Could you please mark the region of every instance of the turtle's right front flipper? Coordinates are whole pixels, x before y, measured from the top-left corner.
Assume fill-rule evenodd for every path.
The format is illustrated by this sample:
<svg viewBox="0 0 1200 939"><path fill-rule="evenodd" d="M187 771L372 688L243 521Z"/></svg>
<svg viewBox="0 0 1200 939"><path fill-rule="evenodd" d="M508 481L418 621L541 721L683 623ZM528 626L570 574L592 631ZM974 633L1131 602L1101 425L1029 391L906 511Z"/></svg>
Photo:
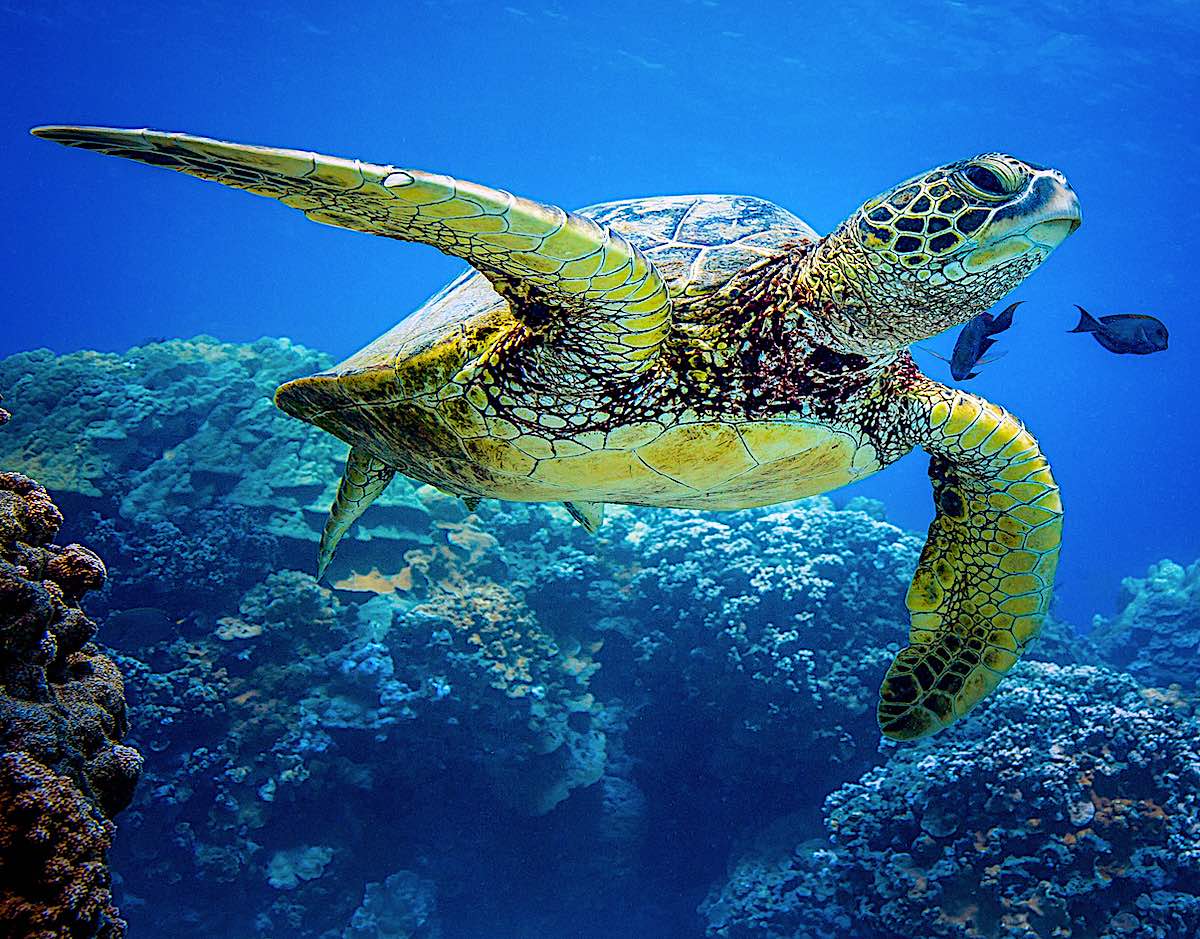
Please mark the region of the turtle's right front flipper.
<svg viewBox="0 0 1200 939"><path fill-rule="evenodd" d="M352 447L348 456L345 470L321 537L319 549L317 580L321 579L332 560L338 544L341 539L368 507L386 488L394 476L395 470L360 448Z"/></svg>
<svg viewBox="0 0 1200 939"><path fill-rule="evenodd" d="M969 711L998 684L1039 631L1050 601L1061 536L1062 512L1058 488L1034 437L1008 412L975 396L923 379L910 394L914 439L932 454L930 473L937 512L906 599L912 619L908 647L900 651L882 684L878 713L880 727L888 737L907 740L935 733Z"/></svg>
<svg viewBox="0 0 1200 939"><path fill-rule="evenodd" d="M577 214L452 177L293 150L243 145L177 133L80 126L45 126L32 131L44 139L171 169L276 199L321 223L403 240L424 242L463 259L486 275L529 329L548 337L551 357L558 356L564 373L610 379L641 374L653 361L671 326L671 303L667 286L650 259L618 233Z"/></svg>

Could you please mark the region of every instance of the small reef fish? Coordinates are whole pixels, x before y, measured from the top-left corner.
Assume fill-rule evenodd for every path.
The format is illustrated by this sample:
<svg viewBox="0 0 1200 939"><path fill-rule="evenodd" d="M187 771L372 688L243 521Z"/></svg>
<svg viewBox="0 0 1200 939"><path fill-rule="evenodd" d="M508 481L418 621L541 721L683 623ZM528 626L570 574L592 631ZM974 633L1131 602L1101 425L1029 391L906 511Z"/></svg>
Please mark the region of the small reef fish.
<svg viewBox="0 0 1200 939"><path fill-rule="evenodd" d="M1011 327L1015 310L1023 301L1016 301L996 316L983 312L965 324L958 336L949 360L928 348L924 350L950 364L952 377L957 381L963 381L976 377L978 366L990 363L1001 357L1002 353L987 359L982 357L996 341L995 336Z"/></svg>
<svg viewBox="0 0 1200 939"><path fill-rule="evenodd" d="M1144 355L1166 350L1168 346L1168 329L1162 322L1153 316L1141 314L1122 314L1094 317L1080 305L1075 306L1080 312L1080 321L1070 333L1090 333L1099 344L1109 351L1118 354L1131 354Z"/></svg>

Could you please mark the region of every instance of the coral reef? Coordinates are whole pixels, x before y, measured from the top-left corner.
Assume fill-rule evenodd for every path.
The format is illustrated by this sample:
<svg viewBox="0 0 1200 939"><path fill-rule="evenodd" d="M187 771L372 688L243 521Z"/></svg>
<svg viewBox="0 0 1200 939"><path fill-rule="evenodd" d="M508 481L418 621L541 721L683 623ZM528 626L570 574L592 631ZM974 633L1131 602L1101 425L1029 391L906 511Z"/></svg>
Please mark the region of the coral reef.
<svg viewBox="0 0 1200 939"><path fill-rule="evenodd" d="M847 901L838 863L839 856L824 839L815 838L811 820L803 815L787 815L750 836L733 850L726 878L712 889L698 908L710 939L877 939L880 935L856 916Z"/></svg>
<svg viewBox="0 0 1200 939"><path fill-rule="evenodd" d="M348 922L355 910L341 884L382 882L390 850L413 843L414 814L432 798L445 811L442 779L453 777L464 796L490 806L499 817L516 819L546 814L573 790L597 782L606 767L606 731L614 720L586 689L597 664L576 640L563 643L540 626L516 587L504 587L487 575L504 571L498 542L468 522L437 522L427 535L432 547L408 550L393 589L360 604L296 571L275 572L247 591L230 613L206 612L123 658L146 747L155 754L122 856L129 860L125 887L157 929L159 901L177 917L161 888L187 880L197 922L205 929L236 932L240 905L282 930L303 927L312 935ZM297 843L296 817L312 819Z"/></svg>
<svg viewBox="0 0 1200 939"><path fill-rule="evenodd" d="M388 877L381 883L371 883L366 886L363 902L353 915L350 923L342 933L342 939L440 939L441 932L436 915L436 886L410 871L402 870Z"/></svg>
<svg viewBox="0 0 1200 939"><path fill-rule="evenodd" d="M1126 609L1090 643L1055 618L992 704L927 746L881 746L873 711L880 678L909 630L903 599L922 539L887 522L881 503L855 498L839 509L828 498L725 515L610 507L604 527L590 536L558 506L483 503L473 511L432 489L397 479L346 540L325 584L308 574L345 448L331 437L274 412L269 395L277 382L327 365L325 358L280 339L239 346L203 338L152 344L121 355L29 353L0 362L0 384L18 409L0 440L0 455L19 467L46 470L58 499L75 510L71 536L100 549L120 581L98 589L86 551L65 547L45 564L72 598L90 587L137 721L130 738L150 759L113 851L119 902L139 934L354 939L492 934L612 936L708 933L721 937L888 939L921 935L987 939L1177 937L1193 926L1197 804L1187 664L1171 661L1170 642L1190 657L1195 574L1161 566L1147 582L1133 581ZM80 756L79 797L122 776L120 754L97 760ZM96 815L72 850L103 856L104 818ZM1097 650L1156 689L1095 666ZM47 785L32 769L16 768L25 790ZM694 912L730 855L729 875Z"/></svg>
<svg viewBox="0 0 1200 939"><path fill-rule="evenodd" d="M616 585L606 626L606 660L627 658L636 681L649 692L647 705L631 723L631 752L653 754L655 772L692 787L697 809L712 800L727 800L751 786L778 809L786 808L796 792L794 772L778 753L805 753L806 787L838 781L874 762L878 741L874 712L880 678L907 632L904 596L919 551L920 539L884 521L880 505L863 501L838 511L828 499L818 498L791 506L719 516L671 512L627 513L614 519L614 536L621 535L625 567L611 572Z"/></svg>
<svg viewBox="0 0 1200 939"><path fill-rule="evenodd" d="M113 663L90 641L97 629L77 605L85 593L99 588L105 577L105 566L95 554L78 544L53 545L63 519L45 489L26 476L0 472L0 933L45 939L122 936L125 926L112 902L106 857L115 828L110 820L130 802L141 768L141 755L120 741L126 729L122 678Z"/></svg>
<svg viewBox="0 0 1200 939"><path fill-rule="evenodd" d="M115 828L67 777L57 775L26 752L0 752L0 925L0 934L41 939L75 939L80 936L113 939L124 935L125 924L111 900L110 881L106 858Z"/></svg>
<svg viewBox="0 0 1200 939"><path fill-rule="evenodd" d="M811 853L802 849L743 860L733 866L733 877L705 902L710 936L800 937L834 935L847 925L885 939L922 935L977 939L1075 937L1183 939L1200 931L1200 725L1145 695L1131 678L1103 668L1028 662L979 711L937 746L898 747L887 762L829 795L824 813L833 848Z"/></svg>
<svg viewBox="0 0 1200 939"><path fill-rule="evenodd" d="M197 594L242 590L277 566L309 568L347 450L331 436L280 414L271 402L274 389L282 381L329 366L330 359L285 340L263 340L244 346L201 337L151 343L120 354L80 352L58 357L43 349L0 359L0 383L16 416L0 438L0 462L38 478L69 511L69 536L102 547L113 574L111 593L98 608L122 609L159 599L165 584ZM411 484L398 479L343 544L334 575L352 572L365 547L377 547L376 556L400 558L407 549L422 544L427 512Z"/></svg>
<svg viewBox="0 0 1200 939"><path fill-rule="evenodd" d="M1096 616L1091 637L1101 657L1113 665L1130 673L1142 684L1165 689L1176 684L1182 693L1194 699L1200 698L1200 561L1185 568L1167 559L1151 566L1144 578L1126 578L1122 583L1120 611L1111 620Z"/></svg>

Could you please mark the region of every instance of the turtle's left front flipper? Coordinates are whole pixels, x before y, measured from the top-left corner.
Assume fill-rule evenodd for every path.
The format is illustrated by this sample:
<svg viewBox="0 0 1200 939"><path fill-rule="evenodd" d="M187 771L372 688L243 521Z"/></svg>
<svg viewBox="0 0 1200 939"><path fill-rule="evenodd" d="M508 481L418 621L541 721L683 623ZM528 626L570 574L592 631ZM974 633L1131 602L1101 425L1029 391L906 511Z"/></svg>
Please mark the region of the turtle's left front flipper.
<svg viewBox="0 0 1200 939"><path fill-rule="evenodd" d="M47 126L32 130L40 138L166 168L276 199L317 222L396 239L426 243L468 262L486 276L530 332L540 335L559 375L607 380L638 376L652 365L671 325L672 306L666 283L650 259L620 234L583 216L476 183L437 174L295 150L239 144L179 133L99 127Z"/></svg>
<svg viewBox="0 0 1200 939"><path fill-rule="evenodd" d="M344 473L322 534L319 548L317 580L321 579L332 560L338 544L341 539L374 500L381 495L393 478L395 470L359 447L352 447L348 456Z"/></svg>
<svg viewBox="0 0 1200 939"><path fill-rule="evenodd" d="M1039 631L1049 605L1061 538L1061 504L1057 485L1035 439L1014 416L976 396L926 380L912 390L910 400L915 439L930 453L936 515L906 600L911 614L910 645L899 653L882 684L878 714L881 729L889 737L908 740L935 733L963 715L995 688Z"/></svg>

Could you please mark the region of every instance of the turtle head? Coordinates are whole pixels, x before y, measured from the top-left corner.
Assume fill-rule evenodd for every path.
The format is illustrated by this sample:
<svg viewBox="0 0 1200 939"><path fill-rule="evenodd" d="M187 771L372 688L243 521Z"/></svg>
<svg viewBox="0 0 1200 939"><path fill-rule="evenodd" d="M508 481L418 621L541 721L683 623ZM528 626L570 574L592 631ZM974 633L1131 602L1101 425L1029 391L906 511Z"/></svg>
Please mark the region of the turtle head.
<svg viewBox="0 0 1200 939"><path fill-rule="evenodd" d="M808 277L835 344L866 354L894 351L979 315L1016 287L1081 223L1078 199L1061 172L994 152L933 169L869 200L825 239L812 256Z"/></svg>

